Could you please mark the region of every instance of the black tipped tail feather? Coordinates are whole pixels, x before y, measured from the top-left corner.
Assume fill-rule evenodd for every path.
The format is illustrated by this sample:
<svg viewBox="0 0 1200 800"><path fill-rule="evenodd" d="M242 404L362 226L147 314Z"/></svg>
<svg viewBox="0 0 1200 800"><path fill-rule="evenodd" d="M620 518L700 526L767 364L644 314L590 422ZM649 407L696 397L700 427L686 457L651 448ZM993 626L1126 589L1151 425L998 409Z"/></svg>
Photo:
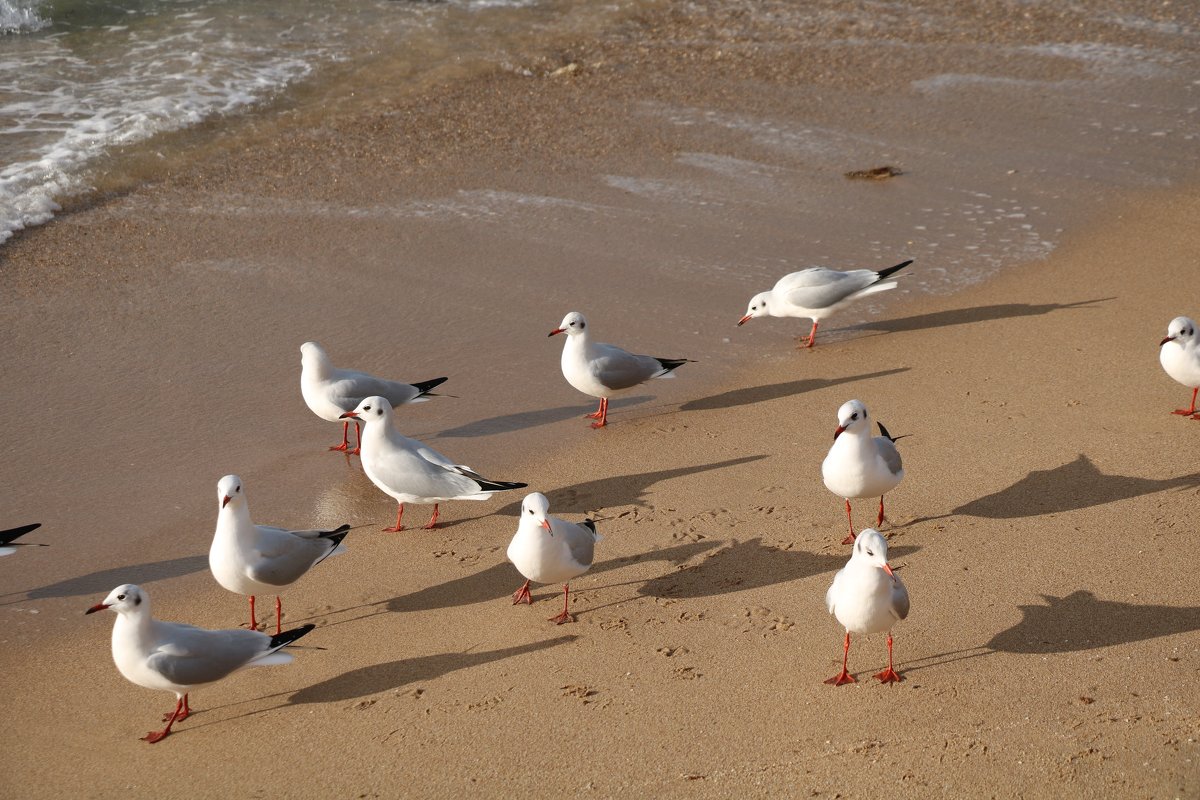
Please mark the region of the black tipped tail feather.
<svg viewBox="0 0 1200 800"><path fill-rule="evenodd" d="M665 372L668 373L687 363L698 363L693 360L684 358L679 359L675 359L654 357L660 364Z"/></svg>
<svg viewBox="0 0 1200 800"><path fill-rule="evenodd" d="M316 627L315 624L309 623L296 628L288 630L271 637L270 644L270 649L273 651L281 649L291 644L310 632Z"/></svg>
<svg viewBox="0 0 1200 800"><path fill-rule="evenodd" d="M899 271L911 264L914 260L908 260L889 268L877 272L878 279L882 280Z"/></svg>
<svg viewBox="0 0 1200 800"><path fill-rule="evenodd" d="M448 380L448 376L410 384L419 390L418 398L432 395L432 390Z"/></svg>
<svg viewBox="0 0 1200 800"><path fill-rule="evenodd" d="M493 492L517 489L526 488L529 484L520 482L493 481L477 478L476 479L481 488L480 492Z"/></svg>
<svg viewBox="0 0 1200 800"><path fill-rule="evenodd" d="M41 523L33 523L6 530L0 531L0 545L11 546L29 545L32 546L47 546L39 543L29 543L15 542L14 540L27 533L41 527Z"/></svg>

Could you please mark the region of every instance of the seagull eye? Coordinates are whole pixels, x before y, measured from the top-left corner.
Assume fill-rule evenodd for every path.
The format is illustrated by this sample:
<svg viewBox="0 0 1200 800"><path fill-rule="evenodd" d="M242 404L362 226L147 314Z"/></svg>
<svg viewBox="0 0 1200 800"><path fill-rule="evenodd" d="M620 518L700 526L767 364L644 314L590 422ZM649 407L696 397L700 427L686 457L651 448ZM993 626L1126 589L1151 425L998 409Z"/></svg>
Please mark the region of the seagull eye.
<svg viewBox="0 0 1200 800"><path fill-rule="evenodd" d="M852 414L851 417L852 420L856 420L858 417L858 416L857 412L856 412Z"/></svg>
<svg viewBox="0 0 1200 800"><path fill-rule="evenodd" d="M240 492L240 485L235 488L235 493L238 492Z"/></svg>
<svg viewBox="0 0 1200 800"><path fill-rule="evenodd" d="M873 551L869 549L867 549L866 552L868 556L872 556L873 557L875 555Z"/></svg>
<svg viewBox="0 0 1200 800"><path fill-rule="evenodd" d="M364 409L364 411L370 411L371 409L371 407L369 406L365 406Z"/></svg>
<svg viewBox="0 0 1200 800"><path fill-rule="evenodd" d="M122 595L118 595L117 600L124 600L126 596L125 594L120 594Z"/></svg>

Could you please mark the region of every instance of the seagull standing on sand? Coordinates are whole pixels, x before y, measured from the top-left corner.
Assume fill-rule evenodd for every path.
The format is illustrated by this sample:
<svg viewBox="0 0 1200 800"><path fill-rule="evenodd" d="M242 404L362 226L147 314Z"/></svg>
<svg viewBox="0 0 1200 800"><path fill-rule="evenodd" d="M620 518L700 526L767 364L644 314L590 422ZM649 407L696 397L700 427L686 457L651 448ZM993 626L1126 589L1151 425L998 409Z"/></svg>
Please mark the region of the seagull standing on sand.
<svg viewBox="0 0 1200 800"><path fill-rule="evenodd" d="M1172 320L1168 327L1168 334L1160 343L1160 364L1170 377L1185 386L1193 389L1191 404L1188 410L1178 409L1171 413L1192 417L1196 420L1200 420L1196 407L1197 394L1200 390L1200 345L1196 333L1196 323L1190 318L1181 316Z"/></svg>
<svg viewBox="0 0 1200 800"><path fill-rule="evenodd" d="M801 341L809 348L813 347L819 322L852 301L867 295L896 288L897 281L883 281L911 263L911 259L897 265L877 272L865 269L846 271L837 271L822 267L815 267L788 274L780 279L771 290L755 295L750 302L746 313L738 322L739 327L753 318L766 316L808 318L812 320L812 327L809 335Z"/></svg>
<svg viewBox="0 0 1200 800"><path fill-rule="evenodd" d="M575 621L569 610L569 581L587 572L594 562L594 545L603 538L596 532L594 520L585 520L581 525L548 515L549 503L545 495L536 492L527 495L522 504L519 527L507 550L507 558L527 580L513 595L513 603L531 603L530 584L532 580L541 583L563 583L564 607L562 613L549 619L558 624Z"/></svg>
<svg viewBox="0 0 1200 800"><path fill-rule="evenodd" d="M850 531L843 544L854 543L855 536L851 514L850 499L879 496L880 500L876 525L881 525L885 517L883 495L898 485L904 476L901 457L894 443L900 437L892 438L882 424L878 425L883 436L872 437L866 408L859 400L850 400L838 409L838 425L834 433L834 442L822 464L822 474L825 485L832 492L844 498Z"/></svg>
<svg viewBox="0 0 1200 800"><path fill-rule="evenodd" d="M453 463L445 456L419 441L403 436L394 429L392 406L383 396L366 397L353 411L345 412L342 417L362 421L361 461L368 478L382 491L395 499L399 504L395 527L382 529L391 533L403 530L402 519L405 503L434 504L433 514L425 529L435 528L438 519L440 502L451 500L487 500L493 492L524 488L527 483L492 481L485 479L469 467Z"/></svg>
<svg viewBox="0 0 1200 800"><path fill-rule="evenodd" d="M23 542L15 542L17 538L40 527L42 523L33 523L6 530L0 531L0 557L14 554L18 546L49 546L43 543Z"/></svg>
<svg viewBox="0 0 1200 800"><path fill-rule="evenodd" d="M910 605L907 589L887 562L887 540L875 529L866 529L858 536L850 559L845 567L838 571L826 595L827 609L845 629L843 666L840 674L824 681L835 686L857 681L847 670L850 633L868 634L886 631L889 657L888 668L874 676L884 683L899 682L903 678L894 670L892 649L893 645L891 630L895 623L907 617Z"/></svg>
<svg viewBox="0 0 1200 800"><path fill-rule="evenodd" d="M242 479L236 475L227 475L218 482L219 507L217 524L209 555L210 570L219 584L227 590L250 597L250 628L256 631L255 596L259 594L276 594L276 634L281 633L281 601L278 593L299 579L311 568L331 555L346 551L341 544L351 527L345 524L333 530L291 530L254 524L251 520Z"/></svg>
<svg viewBox="0 0 1200 800"><path fill-rule="evenodd" d="M411 384L378 378L365 373L335 368L321 346L315 342L306 342L301 346L302 358L301 389L304 400L313 413L328 421L343 421L343 442L339 445L331 446L329 450L348 451L348 432L349 420L343 419L344 413L352 410L367 396L382 396L388 399L393 407L408 403L425 402L434 388L448 380L444 377ZM358 454L361 446L361 429L358 429L358 443L351 454Z"/></svg>
<svg viewBox="0 0 1200 800"><path fill-rule="evenodd" d="M86 614L112 608L118 615L113 628L112 641L113 659L120 673L132 683L147 688L171 691L177 695L177 706L163 718L167 724L163 730L149 732L142 740L152 743L160 741L170 733L172 725L191 714L187 696L198 687L213 683L244 667L291 663L292 656L279 651L311 631L316 626L307 624L272 637L256 631L240 630L208 630L184 624L159 621L152 618L148 594L137 585L125 584L113 589L103 602L88 608Z"/></svg>
<svg viewBox="0 0 1200 800"><path fill-rule="evenodd" d="M560 326L547 335L552 336L563 333L567 334L561 358L561 367L564 376L570 385L583 393L600 399L599 410L586 416L597 420L590 426L597 429L606 425L609 396L630 389L653 378L674 378L673 371L691 360L662 358L634 354L613 345L592 341L585 316L578 312L570 312L564 318Z"/></svg>

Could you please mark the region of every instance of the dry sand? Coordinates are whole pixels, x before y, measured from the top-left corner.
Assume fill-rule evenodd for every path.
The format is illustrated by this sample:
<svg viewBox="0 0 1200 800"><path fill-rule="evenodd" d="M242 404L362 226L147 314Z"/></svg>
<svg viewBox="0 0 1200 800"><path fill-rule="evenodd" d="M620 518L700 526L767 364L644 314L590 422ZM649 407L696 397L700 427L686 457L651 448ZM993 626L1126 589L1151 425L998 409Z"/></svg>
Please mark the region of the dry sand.
<svg viewBox="0 0 1200 800"><path fill-rule="evenodd" d="M6 246L4 298L7 521L46 523L36 538L54 546L5 558L0 723L11 735L0 760L4 796L619 796L1196 796L1200 609L1192 605L1191 517L1200 483L1189 443L1200 425L1166 413L1187 398L1158 368L1155 346L1173 315L1191 312L1200 195L1193 188L1111 193L1101 215L1066 232L1054 254L952 295L901 291L831 322L814 352L791 350L805 323L761 320L735 330L746 299L803 256L814 235L764 200L779 188L797 196L802 177L726 188L719 208L643 194L590 180L596 174L677 176L661 160L696 145L698 134L643 122L623 141L585 138L607 127L585 113L589 96L611 111L624 97L677 98L684 70L712 70L669 51L637 56L662 72L596 74L515 93L513 76L491 76L369 128L348 120L360 137L235 152L67 216ZM293 666L249 671L194 695L196 714L156 747L137 741L173 700L123 682L108 658L109 619L81 614L119 582L143 583L159 616L216 628L241 621L245 602L215 586L205 568L218 477L233 470L244 476L254 518L279 524L355 522L349 554L325 563L285 597L286 623L317 622ZM598 511L603 540L596 567L572 587L576 625L552 627L559 588L542 586L529 609L506 601L521 580L503 557L520 497L446 506L443 529L379 535L395 507L366 481L356 460L323 451L341 431L312 417L298 398L298 344L322 340L337 362L415 380L449 374L454 395L403 412L400 426L494 478L529 481L568 519ZM909 476L889 500L892 561L912 591L913 615L895 631L902 685L883 687L868 678L885 659L883 637L856 640L850 662L861 683L835 689L821 682L837 671L842 633L823 608L824 591L846 556L841 505L818 480L840 402L858 396L902 441ZM600 337L659 355L701 359L620 403L605 432L586 429L588 405L556 372L560 343L544 336L571 307L589 312ZM838 190L870 206L903 205L897 187L928 193L919 173ZM434 120L478 117L514 97L500 125L451 127L463 138L430 146ZM882 229L865 267L903 259L906 232ZM375 154L416 142L436 155L372 169ZM696 102L757 108L722 81ZM819 246L851 260L853 219ZM751 165L763 155L751 142L719 145Z"/></svg>

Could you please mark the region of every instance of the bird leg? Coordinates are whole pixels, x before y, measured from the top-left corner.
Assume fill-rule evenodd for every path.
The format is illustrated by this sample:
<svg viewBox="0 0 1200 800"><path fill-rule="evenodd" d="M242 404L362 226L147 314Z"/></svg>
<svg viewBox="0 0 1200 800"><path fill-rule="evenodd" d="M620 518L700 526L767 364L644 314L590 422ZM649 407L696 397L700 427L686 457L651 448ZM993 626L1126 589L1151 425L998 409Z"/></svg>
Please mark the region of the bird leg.
<svg viewBox="0 0 1200 800"><path fill-rule="evenodd" d="M573 617L568 611L569 597L569 585L564 583L564 608L561 614L549 618L549 621L555 622L556 624L571 623L575 621Z"/></svg>
<svg viewBox="0 0 1200 800"><path fill-rule="evenodd" d="M601 398L600 407L596 413L598 416L596 417L597 421L592 423L591 427L595 429L603 427L606 425L606 421L608 405L608 398Z"/></svg>
<svg viewBox="0 0 1200 800"><path fill-rule="evenodd" d="M600 419L604 406L604 400L602 397L597 411L589 413L584 415L584 418L596 419Z"/></svg>
<svg viewBox="0 0 1200 800"><path fill-rule="evenodd" d="M190 709L188 701L188 695L185 693L182 699L183 704L182 713L170 712L163 715L162 720L164 722L170 721L171 717L175 715L175 721L181 721L191 715Z"/></svg>
<svg viewBox="0 0 1200 800"><path fill-rule="evenodd" d="M349 451L349 454L354 455L359 455L361 450L362 438L362 429L361 424L356 418L354 421L356 428L356 444L353 450Z"/></svg>
<svg viewBox="0 0 1200 800"><path fill-rule="evenodd" d="M851 512L851 506L850 502L847 498L845 501L846 510L849 526L849 534L842 542L843 545L848 544L853 544L855 540L855 534L852 521Z"/></svg>
<svg viewBox="0 0 1200 800"><path fill-rule="evenodd" d="M155 743L165 738L170 732L172 726L176 720L182 718L180 715L184 705L184 699L182 696L177 702L175 710L170 716L164 729L160 731L153 731L149 732L141 739L149 743Z"/></svg>
<svg viewBox="0 0 1200 800"><path fill-rule="evenodd" d="M435 528L439 517L439 505L435 503L435 507L430 520L423 528L427 530L431 530Z"/></svg>
<svg viewBox="0 0 1200 800"><path fill-rule="evenodd" d="M515 605L520 603L531 604L531 598L530 587L531 581L527 579L523 585L513 594L512 604Z"/></svg>
<svg viewBox="0 0 1200 800"><path fill-rule="evenodd" d="M276 635L281 634L281 600L279 596L276 596L276 601L275 608L276 606L277 626Z"/></svg>
<svg viewBox="0 0 1200 800"><path fill-rule="evenodd" d="M818 326L818 321L814 320L810 333L807 337L801 337L801 346L805 348L813 348L815 341L815 337Z"/></svg>
<svg viewBox="0 0 1200 800"><path fill-rule="evenodd" d="M345 420L343 423L343 439L340 445L331 446L328 450L335 451L340 451L344 452L348 450L348 432L349 420Z"/></svg>
<svg viewBox="0 0 1200 800"><path fill-rule="evenodd" d="M1194 388L1190 408L1186 410L1182 409L1178 409L1172 412L1173 414L1187 416L1191 416L1196 415L1196 404L1197 394L1200 393L1200 387Z"/></svg>
<svg viewBox="0 0 1200 800"><path fill-rule="evenodd" d="M885 519L884 508L884 499L881 494L878 513L877 520L877 526L881 526Z"/></svg>
<svg viewBox="0 0 1200 800"><path fill-rule="evenodd" d="M398 511L395 526L393 527L381 529L384 532L398 532L404 530L402 523L402 518L404 511L404 504L400 503L398 506Z"/></svg>
<svg viewBox="0 0 1200 800"><path fill-rule="evenodd" d="M250 621L248 626L250 630L258 630L257 626L255 608L255 596L249 596Z"/></svg>
<svg viewBox="0 0 1200 800"><path fill-rule="evenodd" d="M876 674L875 677L883 683L892 683L899 682L903 680L902 676L894 670L893 664L892 641L892 636L890 632L887 641L889 657L889 661L887 669Z"/></svg>
<svg viewBox="0 0 1200 800"><path fill-rule="evenodd" d="M848 653L850 646L850 635L848 630L845 635L843 665L841 673L824 681L827 684L838 686L848 683L856 682L856 679L847 670Z"/></svg>

